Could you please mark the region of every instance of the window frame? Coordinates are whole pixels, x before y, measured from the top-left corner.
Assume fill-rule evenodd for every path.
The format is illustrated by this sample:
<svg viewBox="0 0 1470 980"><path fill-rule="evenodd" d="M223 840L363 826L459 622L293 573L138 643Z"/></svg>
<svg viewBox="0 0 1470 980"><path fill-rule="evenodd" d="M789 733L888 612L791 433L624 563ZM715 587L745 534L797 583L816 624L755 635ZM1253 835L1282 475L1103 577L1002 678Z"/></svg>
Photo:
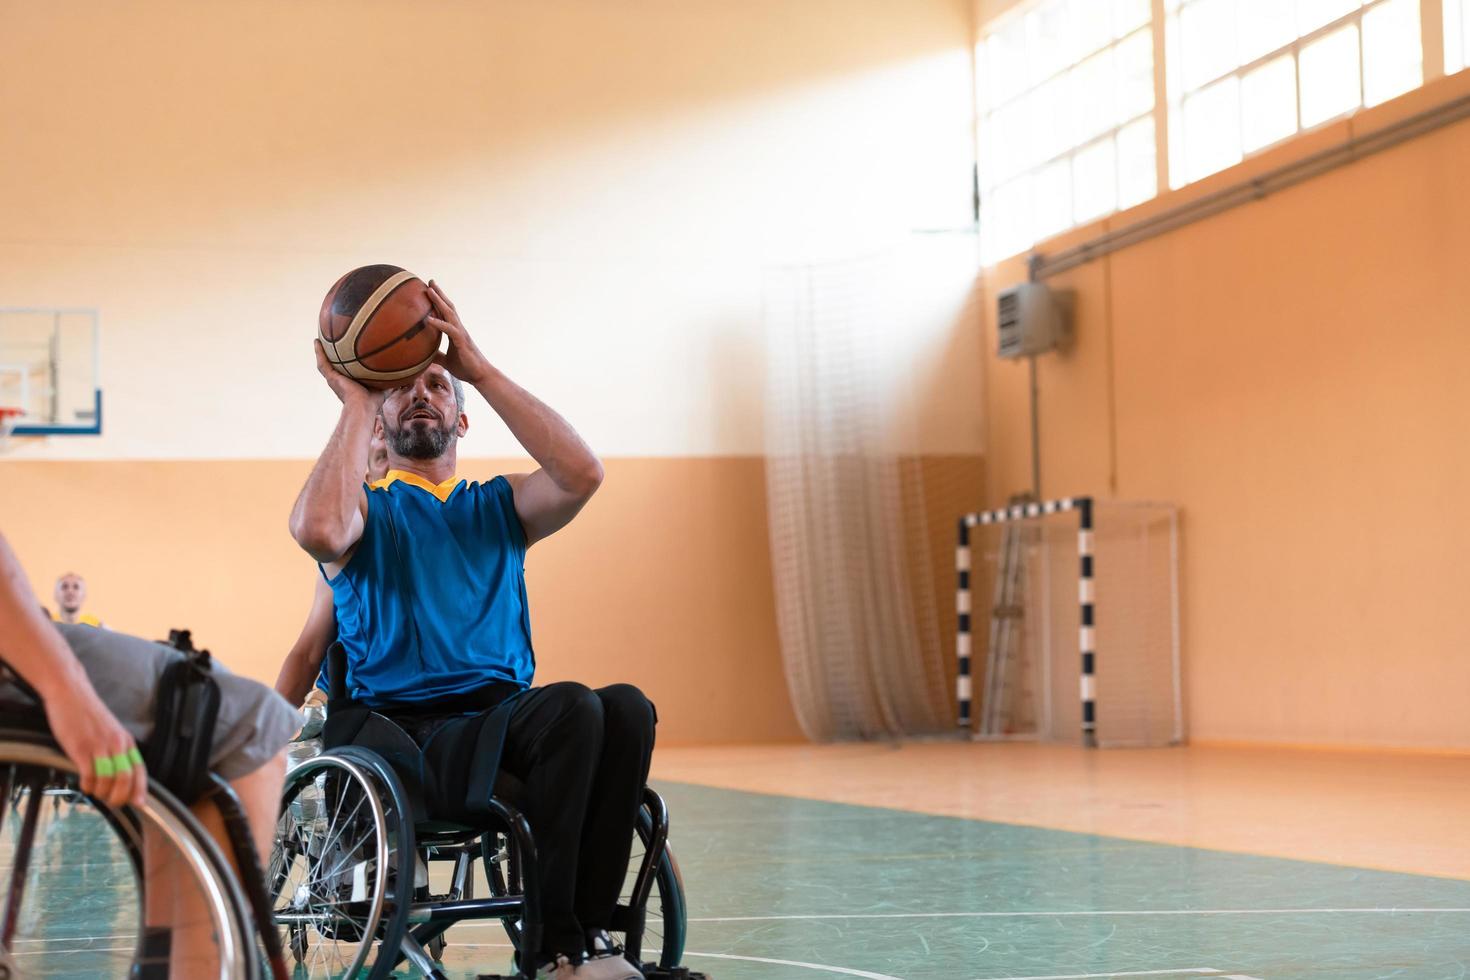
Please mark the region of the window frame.
<svg viewBox="0 0 1470 980"><path fill-rule="evenodd" d="M1179 93L1169 92L1168 110L1171 124L1178 127L1177 138L1172 131L1170 136L1179 140L1177 154L1171 143L1171 162L1183 159L1186 152L1187 128L1184 111L1187 101L1206 89L1234 78L1238 85L1252 72L1285 55L1292 56L1295 78L1295 111L1296 125L1293 131L1269 143L1247 150L1242 146L1239 160L1221 170L1245 161L1301 135L1332 124L1366 108L1365 42L1363 32L1363 16L1389 0L1365 0L1350 11L1285 44L1236 67L1205 79L1190 89L1180 88ZM1300 52L1316 42L1350 25L1357 29L1358 77L1358 103L1332 116L1303 125ZM1413 88L1420 88L1431 79L1424 43L1425 0L1418 0L1421 28L1421 82ZM1197 177L1178 176L1183 178L1166 186L1171 190L1177 190L1221 171L1217 170ZM1177 8L1165 15L1177 22L1184 10L1201 0L1178 0ZM1175 37L1168 45L1165 57L1178 52L1183 40Z"/></svg>
<svg viewBox="0 0 1470 980"><path fill-rule="evenodd" d="M974 121L977 152L976 193L983 239L985 201L1018 180L1028 180L1108 139L1116 146L1119 132L1151 117L1155 152L1155 191L1148 201L1228 169L1232 164L1193 179L1184 175L1185 133L1184 107L1189 97L1234 76L1238 86L1247 74L1285 55L1291 55L1295 82L1295 129L1281 138L1246 151L1242 133L1239 164L1313 130L1329 126L1366 108L1363 16L1388 0L1368 0L1331 21L1247 62L1184 90L1178 49L1182 42L1171 30L1185 8L1199 0L1149 0L1150 20L1099 47L1074 56L1074 60L993 105L981 99L988 81L985 45L991 37L1027 15L1045 0L1021 0L1000 14L977 25L972 45L975 69ZM1034 160L992 183L983 163L986 135L992 116L1058 79L1091 58L1115 48L1141 32L1150 33L1153 59L1153 104L1149 111L1132 116L1042 159ZM1358 103L1329 118L1302 126L1301 49L1348 25L1356 25L1358 54ZM1446 36L1447 3L1460 4L1461 16L1470 21L1470 0L1416 0L1419 6L1421 74L1420 88L1445 75L1450 44L1455 40L1468 49L1463 40ZM1062 228L1027 235L1023 251L1052 236L1141 203L1118 204L1110 211L1077 221L1075 193L1071 203L1071 223ZM1470 70L1470 50L1462 50L1457 71ZM1177 94L1170 83L1177 75L1179 86ZM1121 180L1115 167L1115 181Z"/></svg>
<svg viewBox="0 0 1470 980"><path fill-rule="evenodd" d="M1145 119L1154 120L1156 179L1154 194L1144 200L1151 200L1161 192L1157 179L1157 164L1159 153L1159 82L1161 75L1156 16L1163 0L1150 0L1149 21L1137 25L1121 36L1111 34L1105 44L1074 54L1074 60L1018 90L1003 102L983 105L978 95L984 88L981 79L985 70L982 49L991 36L1023 18L1044 0L1028 0L1017 5L985 25L975 40L976 79L975 125L977 137L977 191L983 223L984 203L994 194L1022 180L1030 180L1064 161L1069 163L1082 153L1110 140L1114 144L1115 161L1118 134ZM1047 157L1030 161L994 183L988 183L986 169L978 160L978 146L993 116L1061 79L1092 58L1117 49L1142 35L1147 38L1152 57L1153 92L1150 108L1120 120ZM1076 219L1075 193L1071 200L1072 219L1062 228L1043 232L1047 237L1125 209L1117 205L1119 196L1118 173L1115 167L1114 208L1080 220ZM1033 245L1039 238L1032 238L1026 247ZM1136 201L1126 205L1131 207L1144 202Z"/></svg>

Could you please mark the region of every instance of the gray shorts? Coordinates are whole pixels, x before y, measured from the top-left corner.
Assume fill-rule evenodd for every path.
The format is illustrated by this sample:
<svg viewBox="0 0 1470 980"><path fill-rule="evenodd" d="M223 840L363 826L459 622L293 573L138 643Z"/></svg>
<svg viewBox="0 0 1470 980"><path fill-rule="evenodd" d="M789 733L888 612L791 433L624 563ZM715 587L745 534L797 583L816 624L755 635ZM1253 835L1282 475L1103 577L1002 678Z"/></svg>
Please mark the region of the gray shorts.
<svg viewBox="0 0 1470 980"><path fill-rule="evenodd" d="M81 625L55 624L81 664L101 699L136 740L143 742L152 733L156 687L167 664L183 655L166 645L107 630ZM279 753L304 722L304 718L274 690L258 682L234 675L215 659L212 670L221 695L209 768L230 781L256 770Z"/></svg>

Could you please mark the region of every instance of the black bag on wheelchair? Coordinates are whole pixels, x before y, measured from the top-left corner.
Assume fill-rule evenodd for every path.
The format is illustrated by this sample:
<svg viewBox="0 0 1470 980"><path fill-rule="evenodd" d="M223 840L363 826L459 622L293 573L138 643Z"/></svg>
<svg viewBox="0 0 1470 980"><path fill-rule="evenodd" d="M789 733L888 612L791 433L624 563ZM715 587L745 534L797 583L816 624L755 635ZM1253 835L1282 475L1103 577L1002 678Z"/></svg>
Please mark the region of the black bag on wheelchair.
<svg viewBox="0 0 1470 980"><path fill-rule="evenodd" d="M153 731L141 749L150 779L156 780L187 805L197 802L211 786L209 765L214 731L220 705L220 692L213 675L209 650L195 650L189 630L171 630L167 643L185 655L166 667L158 683Z"/></svg>

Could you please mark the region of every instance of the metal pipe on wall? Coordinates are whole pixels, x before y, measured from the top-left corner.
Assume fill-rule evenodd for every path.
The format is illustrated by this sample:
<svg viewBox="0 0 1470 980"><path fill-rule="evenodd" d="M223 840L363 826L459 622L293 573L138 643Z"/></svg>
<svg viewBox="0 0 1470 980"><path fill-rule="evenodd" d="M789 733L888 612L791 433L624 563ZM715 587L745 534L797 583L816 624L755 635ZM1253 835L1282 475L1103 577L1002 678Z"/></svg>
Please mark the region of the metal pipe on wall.
<svg viewBox="0 0 1470 980"><path fill-rule="evenodd" d="M1029 269L1032 280L1041 280L1064 272L1093 260L1284 189L1347 164L1395 146L1470 117L1470 95L1466 95L1311 155L1107 233L1052 255L1037 253L1030 257Z"/></svg>

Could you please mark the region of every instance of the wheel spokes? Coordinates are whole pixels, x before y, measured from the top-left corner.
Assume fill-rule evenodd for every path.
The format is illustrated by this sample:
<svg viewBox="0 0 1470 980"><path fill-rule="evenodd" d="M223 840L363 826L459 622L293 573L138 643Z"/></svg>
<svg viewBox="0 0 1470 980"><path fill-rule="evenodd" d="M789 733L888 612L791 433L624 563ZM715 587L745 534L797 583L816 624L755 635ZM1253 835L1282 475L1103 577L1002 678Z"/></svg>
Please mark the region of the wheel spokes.
<svg viewBox="0 0 1470 980"><path fill-rule="evenodd" d="M310 978L338 976L340 970L353 975L369 965L379 938L384 905L385 862L390 856L381 809L371 797L372 789L350 768L330 761L321 765L305 764L295 784L287 792L272 859L272 883L276 896L275 911L284 942Z"/></svg>

